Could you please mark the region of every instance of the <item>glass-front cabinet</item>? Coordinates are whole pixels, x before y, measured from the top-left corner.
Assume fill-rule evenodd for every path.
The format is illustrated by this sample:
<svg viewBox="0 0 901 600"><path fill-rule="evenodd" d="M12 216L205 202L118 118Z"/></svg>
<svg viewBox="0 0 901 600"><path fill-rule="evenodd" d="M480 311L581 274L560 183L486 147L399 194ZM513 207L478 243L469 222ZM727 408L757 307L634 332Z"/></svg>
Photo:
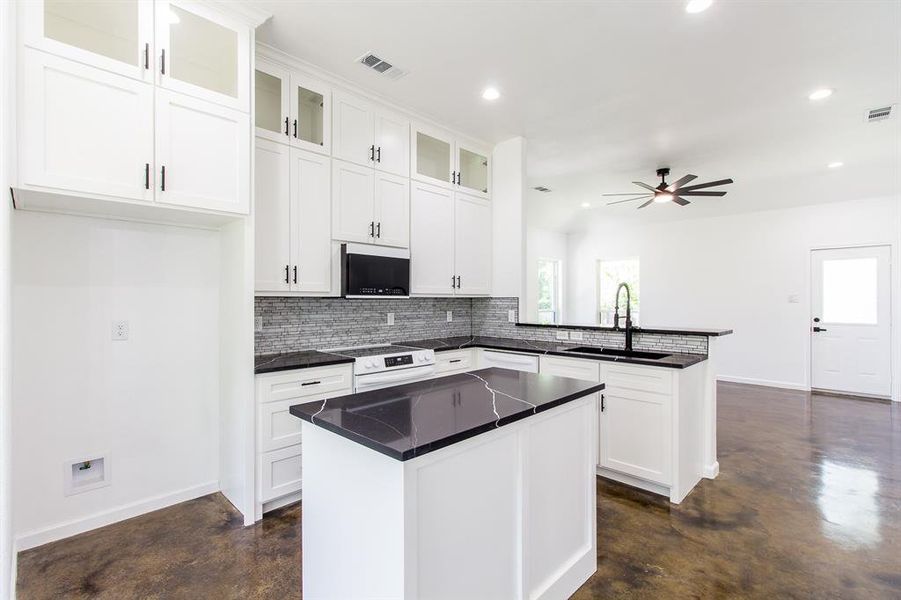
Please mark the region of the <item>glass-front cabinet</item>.
<svg viewBox="0 0 901 600"><path fill-rule="evenodd" d="M256 135L277 142L288 143L292 146L321 153L329 153L331 148L330 129L327 125L331 122L330 112L331 100L329 88L322 83L286 69L265 59L257 60L255 76L255 117Z"/></svg>
<svg viewBox="0 0 901 600"><path fill-rule="evenodd" d="M152 0L84 0L76 2L69 0L29 0L19 5L22 12L24 41L26 45L83 63L140 80L151 80L154 62L153 33L154 4Z"/></svg>
<svg viewBox="0 0 901 600"><path fill-rule="evenodd" d="M457 155L456 182L457 186L482 196L488 195L489 190L489 152L482 150L477 150L458 141L456 148Z"/></svg>
<svg viewBox="0 0 901 600"><path fill-rule="evenodd" d="M454 156L454 147L453 138L445 132L420 125L415 125L411 130L411 139L413 162L413 178L429 183L436 183L446 187L454 186L455 179Z"/></svg>
<svg viewBox="0 0 901 600"><path fill-rule="evenodd" d="M246 26L202 5L172 1L157 1L155 10L158 84L162 87L244 111L249 108L249 49L250 35Z"/></svg>
<svg viewBox="0 0 901 600"><path fill-rule="evenodd" d="M255 76L255 104L254 108L256 135L276 142L287 143L290 133L289 101L288 96L290 85L288 71L266 61L258 60L256 65Z"/></svg>

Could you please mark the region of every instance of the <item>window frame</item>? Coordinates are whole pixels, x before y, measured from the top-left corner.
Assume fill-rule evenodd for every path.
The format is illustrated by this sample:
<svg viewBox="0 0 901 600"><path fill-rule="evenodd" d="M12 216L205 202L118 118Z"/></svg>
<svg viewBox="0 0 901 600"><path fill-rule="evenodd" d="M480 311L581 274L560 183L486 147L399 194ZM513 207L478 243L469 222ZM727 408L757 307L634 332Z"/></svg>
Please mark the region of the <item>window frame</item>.
<svg viewBox="0 0 901 600"><path fill-rule="evenodd" d="M558 325L563 323L563 295L562 291L563 285L563 260L558 258L542 257L536 258L536 285L540 294L540 286L538 283L538 276L541 271L541 263L552 263L554 266L554 277L552 295L552 299L553 309L549 311L541 309L538 298L536 296L536 319L541 324L541 314L544 312L553 312L554 318L550 324L554 324Z"/></svg>
<svg viewBox="0 0 901 600"><path fill-rule="evenodd" d="M596 263L595 276L596 290L595 294L596 298L596 305L595 318L598 325L604 327L615 326L616 324L611 324L605 325L602 320L601 316L603 308L602 303L602 291L601 286L602 272L602 264L605 262L615 262L636 261L638 274L637 272L638 287L640 292L641 272L641 263L640 256L631 256L613 257L597 258ZM638 299L639 303L636 309L632 311L634 324L638 325L640 314L640 296Z"/></svg>

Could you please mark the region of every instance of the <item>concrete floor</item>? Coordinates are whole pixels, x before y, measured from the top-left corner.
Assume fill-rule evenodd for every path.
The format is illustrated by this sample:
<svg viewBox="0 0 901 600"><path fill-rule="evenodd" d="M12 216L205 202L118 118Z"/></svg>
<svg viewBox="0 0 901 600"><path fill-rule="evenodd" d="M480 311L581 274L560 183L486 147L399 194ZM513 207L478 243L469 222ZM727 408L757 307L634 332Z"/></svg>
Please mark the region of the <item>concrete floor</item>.
<svg viewBox="0 0 901 600"><path fill-rule="evenodd" d="M660 498L604 480L598 480L598 571L573 597L580 600L595 598L901 598L901 405L721 383L718 406L720 476L714 481L704 480L679 507ZM280 510L249 529L222 496L211 495L19 554L18 597L22 600L53 598L301 598L301 507L297 505Z"/></svg>

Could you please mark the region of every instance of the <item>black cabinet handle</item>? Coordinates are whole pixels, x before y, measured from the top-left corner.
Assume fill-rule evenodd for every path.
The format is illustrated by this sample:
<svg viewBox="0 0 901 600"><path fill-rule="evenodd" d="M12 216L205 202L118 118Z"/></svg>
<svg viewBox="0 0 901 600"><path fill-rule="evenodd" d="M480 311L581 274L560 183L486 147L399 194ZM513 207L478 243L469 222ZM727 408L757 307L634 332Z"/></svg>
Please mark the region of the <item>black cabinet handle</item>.
<svg viewBox="0 0 901 600"><path fill-rule="evenodd" d="M375 237L375 222L371 222L370 225L370 231L369 233L370 237Z"/></svg>
<svg viewBox="0 0 901 600"><path fill-rule="evenodd" d="M297 127L298 123L296 118L293 122L293 137L296 138L298 137L297 132Z"/></svg>
<svg viewBox="0 0 901 600"><path fill-rule="evenodd" d="M376 162L379 162L380 164L381 149L379 146L377 149L377 155Z"/></svg>
<svg viewBox="0 0 901 600"><path fill-rule="evenodd" d="M370 147L370 154L369 158L371 161L375 161L375 146L373 145L371 146Z"/></svg>
<svg viewBox="0 0 901 600"><path fill-rule="evenodd" d="M452 275L451 279L452 281L452 289L455 289L456 287L456 277Z"/></svg>
<svg viewBox="0 0 901 600"><path fill-rule="evenodd" d="M288 136L289 134L289 117L285 117L285 135Z"/></svg>
<svg viewBox="0 0 901 600"><path fill-rule="evenodd" d="M813 329L814 332L821 332L828 331L828 329L815 326Z"/></svg>
<svg viewBox="0 0 901 600"><path fill-rule="evenodd" d="M462 361L462 359L453 359L448 362L450 363L458 363Z"/></svg>
<svg viewBox="0 0 901 600"><path fill-rule="evenodd" d="M461 287L461 276L456 276L457 282L457 289L460 289Z"/></svg>
<svg viewBox="0 0 901 600"><path fill-rule="evenodd" d="M456 184L459 185L461 184L460 176L461 178L461 172L457 172L456 179Z"/></svg>
<svg viewBox="0 0 901 600"><path fill-rule="evenodd" d="M298 277L297 275L298 269L296 265L293 268L293 283L296 284L297 284L298 279L296 278Z"/></svg>
<svg viewBox="0 0 901 600"><path fill-rule="evenodd" d="M318 385L321 384L321 381L317 380L318 381L302 382L301 385L302 386Z"/></svg>
<svg viewBox="0 0 901 600"><path fill-rule="evenodd" d="M381 224L380 222L377 223L376 232L376 237L379 238L380 238L380 234Z"/></svg>
<svg viewBox="0 0 901 600"><path fill-rule="evenodd" d="M456 181L456 171L452 171L451 179L451 183L454 184Z"/></svg>
<svg viewBox="0 0 901 600"><path fill-rule="evenodd" d="M605 395L603 394L601 394L601 412L604 412L605 410Z"/></svg>
<svg viewBox="0 0 901 600"><path fill-rule="evenodd" d="M161 168L161 191L165 191L166 187L166 168L164 164Z"/></svg>
<svg viewBox="0 0 901 600"><path fill-rule="evenodd" d="M145 70L149 70L149 43L145 43L144 56L144 66Z"/></svg>
<svg viewBox="0 0 901 600"><path fill-rule="evenodd" d="M286 284L290 283L289 278L289 265L286 265L285 268L285 282Z"/></svg>
<svg viewBox="0 0 901 600"><path fill-rule="evenodd" d="M161 57L160 70L161 74L165 75L165 50L164 47L161 51Z"/></svg>
<svg viewBox="0 0 901 600"><path fill-rule="evenodd" d="M149 163L145 163L144 178L145 176L145 189L149 190L150 188L150 165Z"/></svg>

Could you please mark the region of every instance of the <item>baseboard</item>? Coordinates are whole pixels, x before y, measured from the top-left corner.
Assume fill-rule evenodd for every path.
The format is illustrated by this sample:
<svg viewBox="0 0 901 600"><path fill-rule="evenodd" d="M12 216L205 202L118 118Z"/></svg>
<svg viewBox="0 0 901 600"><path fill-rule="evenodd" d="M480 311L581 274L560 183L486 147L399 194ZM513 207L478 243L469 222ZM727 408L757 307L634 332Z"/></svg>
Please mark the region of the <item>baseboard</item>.
<svg viewBox="0 0 901 600"><path fill-rule="evenodd" d="M804 384L772 380L736 376L720 375L715 379L722 382L734 383L763 386L802 391L810 391L810 387Z"/></svg>
<svg viewBox="0 0 901 600"><path fill-rule="evenodd" d="M22 551L98 528L215 492L220 488L217 480L170 493L157 496L104 511L82 518L69 521L23 534L16 537L16 551Z"/></svg>

